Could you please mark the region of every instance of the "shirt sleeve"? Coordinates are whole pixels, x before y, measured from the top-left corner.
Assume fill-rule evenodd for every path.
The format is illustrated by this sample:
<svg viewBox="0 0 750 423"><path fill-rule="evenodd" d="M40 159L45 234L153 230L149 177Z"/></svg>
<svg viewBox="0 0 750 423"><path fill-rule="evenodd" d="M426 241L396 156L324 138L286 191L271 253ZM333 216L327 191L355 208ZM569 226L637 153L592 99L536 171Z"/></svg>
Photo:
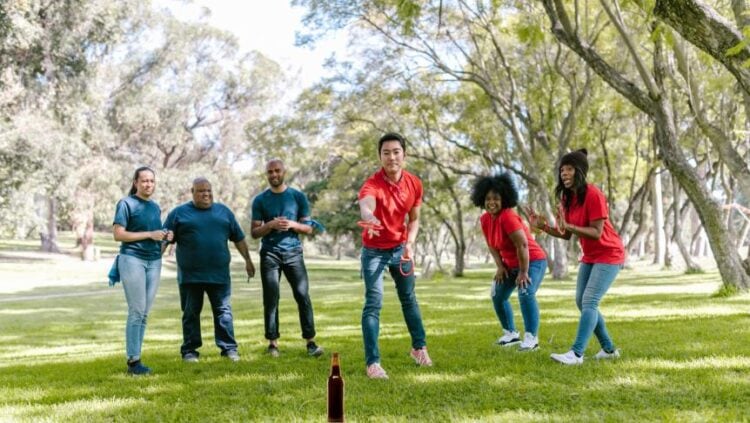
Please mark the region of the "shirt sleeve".
<svg viewBox="0 0 750 423"><path fill-rule="evenodd" d="M588 216L589 222L595 220L606 219L608 215L607 203L603 193L597 188L593 186L590 186L587 191L586 210Z"/></svg>
<svg viewBox="0 0 750 423"><path fill-rule="evenodd" d="M423 192L423 186L421 180L415 177L415 197L414 206L412 207L417 207L421 206L422 202Z"/></svg>
<svg viewBox="0 0 750 423"><path fill-rule="evenodd" d="M117 224L125 228L126 228L130 217L129 209L124 199L117 202L115 216L113 221L113 225Z"/></svg>
<svg viewBox="0 0 750 423"><path fill-rule="evenodd" d="M298 219L301 219L303 217L311 217L311 210L309 202L306 196L303 192L299 191L297 195L298 199L298 205L299 209L298 213Z"/></svg>
<svg viewBox="0 0 750 423"><path fill-rule="evenodd" d="M376 185L370 177L363 185L359 192L358 201L368 196L371 196L377 199L378 190Z"/></svg>
<svg viewBox="0 0 750 423"><path fill-rule="evenodd" d="M228 215L230 222L230 234L229 239L233 242L237 242L241 241L245 238L245 234L237 221L233 212L227 208L226 211Z"/></svg>
<svg viewBox="0 0 750 423"><path fill-rule="evenodd" d="M506 209L501 217L501 226L503 234L507 234L508 235L518 230L522 230L524 225L519 215L510 209Z"/></svg>

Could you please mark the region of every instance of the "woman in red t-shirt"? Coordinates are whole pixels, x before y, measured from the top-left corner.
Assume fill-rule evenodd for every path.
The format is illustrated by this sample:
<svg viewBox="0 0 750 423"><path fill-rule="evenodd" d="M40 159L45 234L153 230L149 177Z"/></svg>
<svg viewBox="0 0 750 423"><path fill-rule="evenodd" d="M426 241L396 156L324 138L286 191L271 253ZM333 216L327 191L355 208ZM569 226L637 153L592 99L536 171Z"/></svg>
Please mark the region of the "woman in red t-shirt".
<svg viewBox="0 0 750 423"><path fill-rule="evenodd" d="M471 197L474 204L487 210L479 219L488 247L497 267L493 280L491 292L494 308L503 329L503 334L495 343L502 346L510 346L520 343L519 350L529 351L538 349L539 309L535 295L545 274L547 263L545 253L530 235L529 229L513 209L517 205L518 193L508 173L495 176L482 177L476 181ZM518 286L518 297L524 322L525 334L522 342L514 324L513 313L509 297Z"/></svg>
<svg viewBox="0 0 750 423"><path fill-rule="evenodd" d="M595 355L595 359L615 359L620 355L607 331L604 319L598 309L599 303L615 279L625 260L625 253L621 239L610 223L607 202L603 193L595 185L586 183L586 175L588 170L587 149L581 149L564 155L561 159L558 174L558 184L555 190L560 206L557 228L550 228L545 219L530 210L530 221L533 226L555 237L569 239L574 235L578 237L583 254L580 262L576 290L576 303L581 313L576 338L569 352L561 354L552 354L551 358L561 363L569 365L582 364L584 352L592 334L596 335L602 349Z"/></svg>

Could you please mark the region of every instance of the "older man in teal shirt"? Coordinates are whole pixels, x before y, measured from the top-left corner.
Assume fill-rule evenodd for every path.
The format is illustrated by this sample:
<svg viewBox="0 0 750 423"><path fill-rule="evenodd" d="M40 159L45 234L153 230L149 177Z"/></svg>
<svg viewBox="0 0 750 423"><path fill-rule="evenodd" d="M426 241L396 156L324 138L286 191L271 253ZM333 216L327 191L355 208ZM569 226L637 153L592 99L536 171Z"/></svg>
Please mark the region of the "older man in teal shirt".
<svg viewBox="0 0 750 423"><path fill-rule="evenodd" d="M197 362L199 355L198 349L202 344L200 324L200 315L203 306L204 294L208 296L213 313L215 342L221 351L221 355L233 361L238 361L237 343L234 336L233 319L230 302L231 294L231 282L229 268L231 257L228 247L228 241L232 241L244 259L246 272L250 278L254 275L255 269L249 254L244 234L231 210L221 203L214 203L211 184L206 178L200 177L193 181L192 190L193 200L177 207L169 213L164 226L174 232L174 241L177 245L178 278L182 310L183 343L181 347L181 354L185 362Z"/></svg>

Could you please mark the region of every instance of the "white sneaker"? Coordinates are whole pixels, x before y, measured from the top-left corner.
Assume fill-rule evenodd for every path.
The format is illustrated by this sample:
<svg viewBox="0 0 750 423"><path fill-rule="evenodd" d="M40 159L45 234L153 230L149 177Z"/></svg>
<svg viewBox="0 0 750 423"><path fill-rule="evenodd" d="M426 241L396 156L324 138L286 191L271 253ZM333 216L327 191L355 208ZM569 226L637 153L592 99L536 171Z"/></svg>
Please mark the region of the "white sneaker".
<svg viewBox="0 0 750 423"><path fill-rule="evenodd" d="M511 331L503 330L503 334L496 342L496 344L502 346L506 347L520 343L521 341L519 332L515 331Z"/></svg>
<svg viewBox="0 0 750 423"><path fill-rule="evenodd" d="M380 365L379 363L374 363L366 367L366 373L368 378L373 379L388 379L387 373L385 371Z"/></svg>
<svg viewBox="0 0 750 423"><path fill-rule="evenodd" d="M560 363L567 365L579 365L583 363L583 357L576 356L574 352L571 350L563 354L559 354L553 353L550 357L554 360Z"/></svg>
<svg viewBox="0 0 750 423"><path fill-rule="evenodd" d="M619 349L615 349L612 353L609 353L602 349L593 357L598 360L607 359L615 359L620 358L621 354Z"/></svg>
<svg viewBox="0 0 750 423"><path fill-rule="evenodd" d="M530 333L526 332L524 335L524 338L519 347L519 351L533 351L538 349L538 337Z"/></svg>

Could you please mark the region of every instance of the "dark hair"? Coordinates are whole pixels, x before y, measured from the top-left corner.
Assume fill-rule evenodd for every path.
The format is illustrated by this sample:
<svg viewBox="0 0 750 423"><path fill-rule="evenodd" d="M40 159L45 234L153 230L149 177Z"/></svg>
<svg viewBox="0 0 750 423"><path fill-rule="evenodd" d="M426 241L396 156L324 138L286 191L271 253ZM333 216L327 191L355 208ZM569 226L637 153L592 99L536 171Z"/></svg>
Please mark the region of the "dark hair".
<svg viewBox="0 0 750 423"><path fill-rule="evenodd" d="M380 137L378 144L378 155L380 155L382 148L383 143L390 141L397 141L400 143L401 147L404 152L406 151L406 143L404 137L398 133L393 132L389 132Z"/></svg>
<svg viewBox="0 0 750 423"><path fill-rule="evenodd" d="M516 207L518 200L518 192L510 176L507 172L499 175L481 177L475 182L471 196L472 203L478 207L484 207L486 197L489 191L493 191L501 197L501 209Z"/></svg>
<svg viewBox="0 0 750 423"><path fill-rule="evenodd" d="M587 191L586 175L588 170L587 150L583 148L563 155L560 160L557 177L558 183L555 189L555 196L562 204L565 210L569 210L572 204L574 193L577 200L578 204L582 205L584 203ZM573 184L570 189L564 187L561 177L561 169L563 165L567 165L572 166L575 170Z"/></svg>
<svg viewBox="0 0 750 423"><path fill-rule="evenodd" d="M155 175L155 173L153 169L147 166L143 166L136 169L133 178L130 191L129 190L129 195L133 195L137 192L137 188L135 187L135 183L138 179L140 175L140 173L144 171L148 171Z"/></svg>

